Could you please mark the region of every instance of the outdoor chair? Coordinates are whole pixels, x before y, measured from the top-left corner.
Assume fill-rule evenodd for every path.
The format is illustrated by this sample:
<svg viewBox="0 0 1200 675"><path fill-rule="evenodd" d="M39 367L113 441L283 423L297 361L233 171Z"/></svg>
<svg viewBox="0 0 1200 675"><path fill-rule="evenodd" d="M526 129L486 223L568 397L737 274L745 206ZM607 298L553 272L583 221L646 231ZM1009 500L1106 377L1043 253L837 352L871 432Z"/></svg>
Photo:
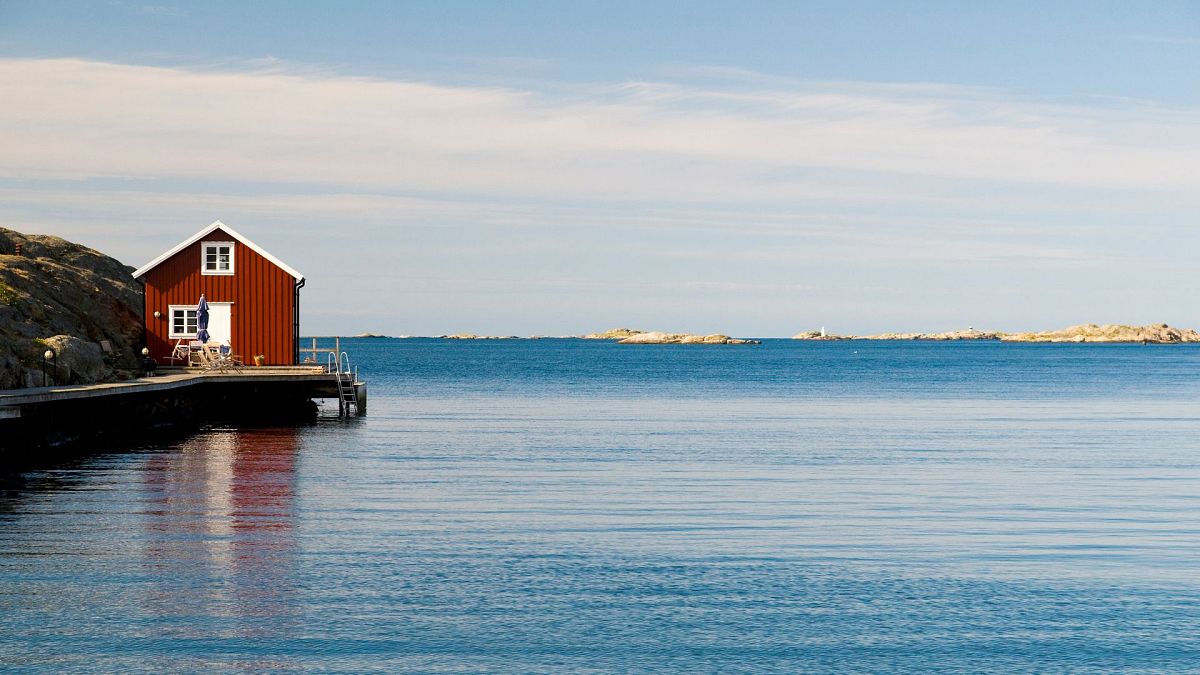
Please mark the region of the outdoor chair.
<svg viewBox="0 0 1200 675"><path fill-rule="evenodd" d="M190 361L191 349L189 345L185 343L185 339L180 337L176 342L168 359L173 366L176 361L181 361L186 365L190 365Z"/></svg>
<svg viewBox="0 0 1200 675"><path fill-rule="evenodd" d="M205 365L204 356L204 343L197 340L191 340L188 344L188 366L201 366Z"/></svg>
<svg viewBox="0 0 1200 675"><path fill-rule="evenodd" d="M104 360L111 366L116 363L121 354L115 350L110 340L104 340L98 341L102 351Z"/></svg>
<svg viewBox="0 0 1200 675"><path fill-rule="evenodd" d="M231 349L227 346L219 346L215 344L203 344L199 353L202 367L207 372L224 372L229 369L242 373L243 364L239 358L231 354Z"/></svg>
<svg viewBox="0 0 1200 675"><path fill-rule="evenodd" d="M232 346L228 340L224 344L219 347L218 351L236 367L244 367L244 361L242 356L240 355L233 354Z"/></svg>
<svg viewBox="0 0 1200 675"><path fill-rule="evenodd" d="M110 340L100 340L99 343L104 354L109 357L118 358L121 354L115 350Z"/></svg>

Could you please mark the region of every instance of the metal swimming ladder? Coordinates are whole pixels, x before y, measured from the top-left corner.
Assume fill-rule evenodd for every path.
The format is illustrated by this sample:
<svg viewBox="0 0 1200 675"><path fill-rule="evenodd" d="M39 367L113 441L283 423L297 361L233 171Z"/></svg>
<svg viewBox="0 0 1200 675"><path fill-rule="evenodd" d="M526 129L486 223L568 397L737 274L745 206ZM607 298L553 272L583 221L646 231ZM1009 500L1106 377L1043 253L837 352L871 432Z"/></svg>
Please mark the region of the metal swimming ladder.
<svg viewBox="0 0 1200 675"><path fill-rule="evenodd" d="M355 390L354 384L357 379L357 373L351 370L349 357L346 351L338 353L328 352L326 368L327 373L335 375L338 388L339 412L339 417L358 416L359 412L358 400Z"/></svg>

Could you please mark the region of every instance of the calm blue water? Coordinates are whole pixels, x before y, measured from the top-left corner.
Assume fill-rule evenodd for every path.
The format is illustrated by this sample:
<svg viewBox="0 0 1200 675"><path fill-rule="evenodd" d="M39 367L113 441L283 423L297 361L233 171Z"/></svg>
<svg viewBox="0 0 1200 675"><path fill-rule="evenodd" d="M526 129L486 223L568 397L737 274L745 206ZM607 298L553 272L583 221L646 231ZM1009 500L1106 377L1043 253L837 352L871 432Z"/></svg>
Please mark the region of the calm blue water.
<svg viewBox="0 0 1200 675"><path fill-rule="evenodd" d="M296 429L212 430L170 444L96 456L29 476L32 490L0 500L0 669L56 671L311 671L594 672L1200 671L1200 347L770 342L747 347L629 346L583 341L455 342L432 340L352 341L350 351L370 382L369 417Z"/></svg>

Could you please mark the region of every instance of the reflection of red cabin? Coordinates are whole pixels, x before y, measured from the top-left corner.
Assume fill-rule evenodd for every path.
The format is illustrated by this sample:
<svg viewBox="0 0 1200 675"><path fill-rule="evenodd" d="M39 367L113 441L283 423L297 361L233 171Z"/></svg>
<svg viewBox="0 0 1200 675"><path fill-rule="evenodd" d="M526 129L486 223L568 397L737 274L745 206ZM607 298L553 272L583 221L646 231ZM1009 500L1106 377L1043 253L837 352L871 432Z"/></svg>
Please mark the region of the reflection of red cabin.
<svg viewBox="0 0 1200 675"><path fill-rule="evenodd" d="M303 276L220 221L216 221L136 271L134 277L144 281L144 317L147 345L153 357L161 362L168 357L179 340L187 341L196 337L196 307L202 293L209 303L209 338L221 344L228 341L235 352L249 361L253 355L263 355L267 365L288 365L298 362L299 330L299 289L305 284Z"/></svg>

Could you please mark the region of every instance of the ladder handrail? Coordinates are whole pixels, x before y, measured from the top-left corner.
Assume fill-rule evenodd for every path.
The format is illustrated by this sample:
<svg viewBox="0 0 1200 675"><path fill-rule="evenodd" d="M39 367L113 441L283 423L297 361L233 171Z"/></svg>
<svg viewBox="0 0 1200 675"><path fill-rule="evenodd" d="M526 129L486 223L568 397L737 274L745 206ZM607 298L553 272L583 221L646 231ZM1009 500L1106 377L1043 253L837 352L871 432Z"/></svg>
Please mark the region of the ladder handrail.
<svg viewBox="0 0 1200 675"><path fill-rule="evenodd" d="M358 402L354 384L358 379L358 370L356 365L352 370L348 352L331 350L325 353L327 354L325 367L326 373L334 375L337 385L339 404L339 416L349 417L353 406L355 416L358 412Z"/></svg>
<svg viewBox="0 0 1200 675"><path fill-rule="evenodd" d="M347 352L343 351L339 355L334 352L330 351L327 355L326 371L331 374L336 374L347 375L357 371L352 371L350 365L350 360Z"/></svg>
<svg viewBox="0 0 1200 675"><path fill-rule="evenodd" d="M352 406L356 415L358 411L358 404L357 397L353 383L357 380L356 373L352 372L348 353L343 351L335 358L334 353L330 352L328 359L327 368L335 377L337 382L339 402L339 416L350 417Z"/></svg>

